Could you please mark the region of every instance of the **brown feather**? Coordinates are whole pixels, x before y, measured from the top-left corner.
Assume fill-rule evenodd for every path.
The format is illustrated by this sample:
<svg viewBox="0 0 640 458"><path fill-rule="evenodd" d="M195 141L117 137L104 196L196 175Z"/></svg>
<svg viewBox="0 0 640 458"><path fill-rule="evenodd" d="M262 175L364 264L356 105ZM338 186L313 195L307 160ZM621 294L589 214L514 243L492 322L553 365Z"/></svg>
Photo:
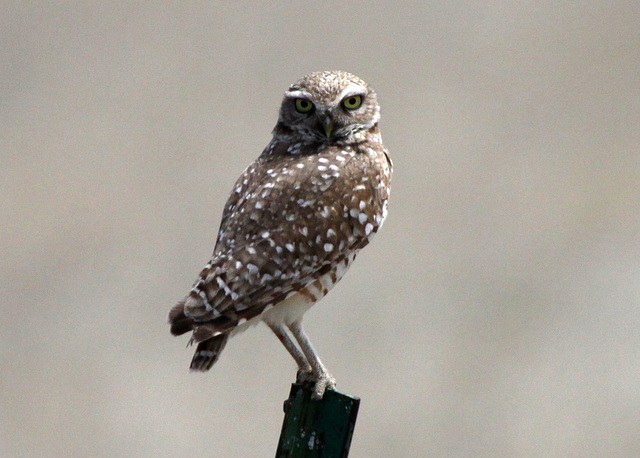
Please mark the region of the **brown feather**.
<svg viewBox="0 0 640 458"><path fill-rule="evenodd" d="M176 336L181 335L190 331L194 329L195 323L192 318L188 317L184 314L184 300L175 305L171 310L169 314L168 320L171 325L171 333Z"/></svg>
<svg viewBox="0 0 640 458"><path fill-rule="evenodd" d="M219 358L219 356L228 341L229 335L225 334L207 340L199 343L191 363L190 368L191 371L208 371L215 363Z"/></svg>

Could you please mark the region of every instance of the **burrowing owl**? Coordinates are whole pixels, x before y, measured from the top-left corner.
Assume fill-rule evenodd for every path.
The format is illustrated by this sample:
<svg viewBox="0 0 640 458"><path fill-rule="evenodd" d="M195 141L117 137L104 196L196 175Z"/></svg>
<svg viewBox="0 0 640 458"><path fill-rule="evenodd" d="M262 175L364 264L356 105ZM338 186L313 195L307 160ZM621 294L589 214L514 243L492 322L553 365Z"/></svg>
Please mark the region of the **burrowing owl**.
<svg viewBox="0 0 640 458"><path fill-rule="evenodd" d="M198 343L191 365L193 371L208 371L217 360L229 337L260 321L265 321L298 364L298 380L314 381L314 398L321 398L326 388L335 387L335 381L320 360L302 327L302 315L335 285L345 273L361 248L367 245L382 225L387 213L392 164L383 145L378 127L379 109L376 94L364 81L349 73L326 71L307 75L289 87L284 96L272 140L256 161L251 164L238 179L226 204L212 259L203 269L189 294L170 311L169 320L174 336L193 331L191 342Z"/></svg>

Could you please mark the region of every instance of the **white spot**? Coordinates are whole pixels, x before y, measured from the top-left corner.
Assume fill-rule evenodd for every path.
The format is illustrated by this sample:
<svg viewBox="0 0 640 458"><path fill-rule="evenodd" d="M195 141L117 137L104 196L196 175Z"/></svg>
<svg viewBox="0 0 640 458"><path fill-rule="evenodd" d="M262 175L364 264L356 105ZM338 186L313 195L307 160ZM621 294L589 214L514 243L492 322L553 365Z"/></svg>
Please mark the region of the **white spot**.
<svg viewBox="0 0 640 458"><path fill-rule="evenodd" d="M250 274L257 274L259 270L257 266L253 264L249 263L246 266L246 267Z"/></svg>
<svg viewBox="0 0 640 458"><path fill-rule="evenodd" d="M336 235L336 232L332 229L328 229L327 232L327 237L329 238Z"/></svg>
<svg viewBox="0 0 640 458"><path fill-rule="evenodd" d="M266 231L261 234L263 238L267 238L271 235L269 231Z"/></svg>
<svg viewBox="0 0 640 458"><path fill-rule="evenodd" d="M295 166L300 169L304 168L304 164L303 163L299 163Z"/></svg>
<svg viewBox="0 0 640 458"><path fill-rule="evenodd" d="M363 184L360 184L356 185L353 189L354 191L363 190L365 189L365 186Z"/></svg>
<svg viewBox="0 0 640 458"><path fill-rule="evenodd" d="M242 319L238 320L238 325L241 325L247 322L247 319L245 318L240 318Z"/></svg>
<svg viewBox="0 0 640 458"><path fill-rule="evenodd" d="M255 207L257 209L261 209L262 207L262 203L263 202L260 201L256 202Z"/></svg>
<svg viewBox="0 0 640 458"><path fill-rule="evenodd" d="M242 263L240 261L236 261L236 265L235 263L236 269L240 269L242 267Z"/></svg>
<svg viewBox="0 0 640 458"><path fill-rule="evenodd" d="M229 296L231 296L234 294L233 293L223 280L219 277L216 277L216 282L218 283L219 287L223 289L224 293Z"/></svg>
<svg viewBox="0 0 640 458"><path fill-rule="evenodd" d="M368 218L366 214L364 213L360 213L358 217L360 224L364 224L367 220Z"/></svg>
<svg viewBox="0 0 640 458"><path fill-rule="evenodd" d="M248 253L253 254L251 255L255 255L256 253L256 252L255 248L254 248L250 246L247 249Z"/></svg>
<svg viewBox="0 0 640 458"><path fill-rule="evenodd" d="M318 171L323 172L327 170L327 167L325 166L319 166L317 167Z"/></svg>
<svg viewBox="0 0 640 458"><path fill-rule="evenodd" d="M195 292L199 295L203 302L207 311L211 310L211 305L210 305L207 297L204 291L200 290L195 290Z"/></svg>
<svg viewBox="0 0 640 458"><path fill-rule="evenodd" d="M293 252L294 252L295 247L294 246L294 245L290 243L286 243L285 246L286 247L288 251Z"/></svg>
<svg viewBox="0 0 640 458"><path fill-rule="evenodd" d="M367 223L367 225L365 227L365 233L367 236L372 232L373 226L371 223Z"/></svg>
<svg viewBox="0 0 640 458"><path fill-rule="evenodd" d="M264 184L264 187L267 188L272 188L276 185L275 184L271 182L268 182Z"/></svg>
<svg viewBox="0 0 640 458"><path fill-rule="evenodd" d="M334 164L331 164L329 167L329 169L336 171L340 170L339 169L339 167Z"/></svg>
<svg viewBox="0 0 640 458"><path fill-rule="evenodd" d="M308 236L308 229L305 225L303 228L302 226L299 230L300 233L305 236Z"/></svg>
<svg viewBox="0 0 640 458"><path fill-rule="evenodd" d="M344 157L340 156L336 156L335 159L341 162L344 162L346 159Z"/></svg>
<svg viewBox="0 0 640 458"><path fill-rule="evenodd" d="M330 252L334 249L334 245L330 243L325 243L323 248L325 252Z"/></svg>
<svg viewBox="0 0 640 458"><path fill-rule="evenodd" d="M366 203L364 201L360 201L359 206L359 208L361 211L365 209L366 207Z"/></svg>
<svg viewBox="0 0 640 458"><path fill-rule="evenodd" d="M354 218L357 218L359 216L359 212L355 209L352 208L349 212L350 216Z"/></svg>
<svg viewBox="0 0 640 458"><path fill-rule="evenodd" d="M329 162L328 159L322 157L318 159L318 162L323 163L327 163Z"/></svg>

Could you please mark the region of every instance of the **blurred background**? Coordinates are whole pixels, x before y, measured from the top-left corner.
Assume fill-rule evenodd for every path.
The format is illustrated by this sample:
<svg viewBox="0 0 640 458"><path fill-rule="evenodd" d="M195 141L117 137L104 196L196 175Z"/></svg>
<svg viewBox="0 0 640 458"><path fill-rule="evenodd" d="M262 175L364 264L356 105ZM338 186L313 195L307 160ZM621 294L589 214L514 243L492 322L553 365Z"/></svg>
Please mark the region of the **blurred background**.
<svg viewBox="0 0 640 458"><path fill-rule="evenodd" d="M0 13L0 456L208 456L261 457L274 455L283 416L282 403L295 376L295 364L265 325L234 338L210 374L189 374L192 348L186 349L187 337L172 338L165 320L169 308L186 294L211 253L224 203L236 178L269 142L282 94L291 82L314 70L343 69L361 77L377 90L382 107L381 131L396 166L386 226L334 291L306 315L306 329L342 391L362 398L351 457L640 456L640 6L631 1L408 2L188 2L3 2Z"/></svg>

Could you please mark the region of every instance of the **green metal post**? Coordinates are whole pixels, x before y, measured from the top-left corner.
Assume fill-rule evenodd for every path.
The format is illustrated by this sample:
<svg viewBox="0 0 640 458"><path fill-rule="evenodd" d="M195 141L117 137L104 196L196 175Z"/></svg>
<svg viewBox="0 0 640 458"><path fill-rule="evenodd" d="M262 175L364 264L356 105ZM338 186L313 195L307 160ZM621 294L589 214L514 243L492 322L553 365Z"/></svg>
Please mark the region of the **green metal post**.
<svg viewBox="0 0 640 458"><path fill-rule="evenodd" d="M334 390L327 390L321 400L315 400L311 399L313 385L294 383L291 388L290 396L284 404L285 415L277 451L276 458L300 458L304 457L323 458L347 458L357 416L360 400Z"/></svg>

